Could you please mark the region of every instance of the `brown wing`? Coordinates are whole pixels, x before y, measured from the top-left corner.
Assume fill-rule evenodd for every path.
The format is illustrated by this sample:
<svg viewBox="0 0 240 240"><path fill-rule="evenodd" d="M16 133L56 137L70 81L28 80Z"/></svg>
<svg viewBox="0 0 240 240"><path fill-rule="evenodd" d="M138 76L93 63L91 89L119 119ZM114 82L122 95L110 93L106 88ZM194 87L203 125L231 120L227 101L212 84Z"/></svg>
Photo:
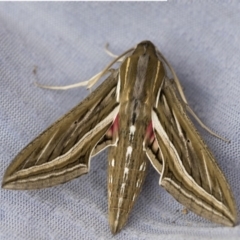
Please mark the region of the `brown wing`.
<svg viewBox="0 0 240 240"><path fill-rule="evenodd" d="M110 77L94 91L83 101L45 131L22 150L15 158L6 171L2 183L2 188L13 189L33 189L49 187L65 182L89 172L89 160L93 153L95 154L107 146L112 143L111 135L104 136L117 114L118 108L118 104L116 100L115 92L117 83L117 71L108 76Z"/></svg>
<svg viewBox="0 0 240 240"><path fill-rule="evenodd" d="M178 96L177 89L174 82L167 79L161 93L157 108L153 109L152 114L152 119L155 138L155 144L150 145L147 151L152 164L157 170L161 174L160 183L174 198L193 212L214 222L230 226L233 226L236 222L237 217L235 204L232 193L226 179L215 161L212 154L203 141L194 127L191 121L188 117L185 110L185 105Z"/></svg>

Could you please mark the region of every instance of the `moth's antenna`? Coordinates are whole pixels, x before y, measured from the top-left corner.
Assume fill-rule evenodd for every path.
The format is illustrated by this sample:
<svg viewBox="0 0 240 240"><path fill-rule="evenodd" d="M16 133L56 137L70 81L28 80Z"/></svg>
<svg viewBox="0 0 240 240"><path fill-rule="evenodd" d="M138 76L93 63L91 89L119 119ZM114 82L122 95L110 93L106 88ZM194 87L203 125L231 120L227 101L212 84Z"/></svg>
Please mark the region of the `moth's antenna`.
<svg viewBox="0 0 240 240"><path fill-rule="evenodd" d="M211 134L212 135L228 143L231 141L217 134L207 127L201 120L197 115L191 108L189 105L184 93L182 87L178 78L173 68L169 62L166 59L163 55L158 49L157 51L158 53L168 67L171 72L173 76L174 81L178 90L179 94L186 106L187 111L194 117L201 127Z"/></svg>
<svg viewBox="0 0 240 240"><path fill-rule="evenodd" d="M115 63L120 60L123 59L124 56L130 52L134 50L134 48L132 48L128 50L124 52L124 53L117 57L109 64L100 72L95 75L91 78L89 80L74 84L63 86L51 86L39 84L38 82L35 82L35 85L42 88L56 90L65 90L74 88L78 87L87 86L87 89L91 88L99 79L110 71L110 67Z"/></svg>

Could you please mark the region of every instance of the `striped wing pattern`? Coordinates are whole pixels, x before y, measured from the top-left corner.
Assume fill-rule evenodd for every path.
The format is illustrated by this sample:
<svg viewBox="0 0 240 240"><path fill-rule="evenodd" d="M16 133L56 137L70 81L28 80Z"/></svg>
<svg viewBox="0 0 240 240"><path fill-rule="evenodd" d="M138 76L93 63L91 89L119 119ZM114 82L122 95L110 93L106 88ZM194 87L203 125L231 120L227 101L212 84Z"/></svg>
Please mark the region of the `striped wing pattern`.
<svg viewBox="0 0 240 240"><path fill-rule="evenodd" d="M77 106L47 129L19 153L7 169L4 176L2 186L9 189L34 189L50 187L62 183L66 182L89 172L89 161L90 157L97 153L112 143L112 138L111 134L108 130L117 114L118 104L115 99L116 99L117 72L111 74L107 80L94 91L83 101ZM97 91L101 93L101 98L95 96Z"/></svg>
<svg viewBox="0 0 240 240"><path fill-rule="evenodd" d="M214 222L229 226L233 226L236 222L236 208L230 188L223 174L214 159L210 151L199 135L197 131L194 127L185 110L185 105L178 96L176 86L174 81L167 80L161 93L157 108L153 108L152 115L153 127L158 147L152 150L155 154L151 160L153 165L161 175L160 180L160 185L164 187L174 198L193 212Z"/></svg>

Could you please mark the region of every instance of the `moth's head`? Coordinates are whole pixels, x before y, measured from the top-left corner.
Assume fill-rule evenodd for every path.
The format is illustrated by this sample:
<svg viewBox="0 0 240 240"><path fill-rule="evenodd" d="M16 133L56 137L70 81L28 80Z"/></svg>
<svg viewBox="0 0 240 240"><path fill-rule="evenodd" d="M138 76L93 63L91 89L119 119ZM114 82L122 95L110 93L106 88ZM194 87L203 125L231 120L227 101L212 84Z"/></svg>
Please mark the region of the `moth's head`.
<svg viewBox="0 0 240 240"><path fill-rule="evenodd" d="M156 55L156 49L155 45L150 41L147 40L140 42L135 48L134 52L133 50L133 55L142 55L148 53L149 55L153 54Z"/></svg>

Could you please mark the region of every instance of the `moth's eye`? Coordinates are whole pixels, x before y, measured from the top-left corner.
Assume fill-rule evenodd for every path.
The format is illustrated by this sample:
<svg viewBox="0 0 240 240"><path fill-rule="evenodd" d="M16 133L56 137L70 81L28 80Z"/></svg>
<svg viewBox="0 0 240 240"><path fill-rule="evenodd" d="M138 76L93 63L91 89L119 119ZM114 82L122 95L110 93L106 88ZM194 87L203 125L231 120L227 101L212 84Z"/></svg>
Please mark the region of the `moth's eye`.
<svg viewBox="0 0 240 240"><path fill-rule="evenodd" d="M74 121L74 124L77 124L78 122L79 121Z"/></svg>
<svg viewBox="0 0 240 240"><path fill-rule="evenodd" d="M187 142L190 143L190 140L188 139L187 138Z"/></svg>

